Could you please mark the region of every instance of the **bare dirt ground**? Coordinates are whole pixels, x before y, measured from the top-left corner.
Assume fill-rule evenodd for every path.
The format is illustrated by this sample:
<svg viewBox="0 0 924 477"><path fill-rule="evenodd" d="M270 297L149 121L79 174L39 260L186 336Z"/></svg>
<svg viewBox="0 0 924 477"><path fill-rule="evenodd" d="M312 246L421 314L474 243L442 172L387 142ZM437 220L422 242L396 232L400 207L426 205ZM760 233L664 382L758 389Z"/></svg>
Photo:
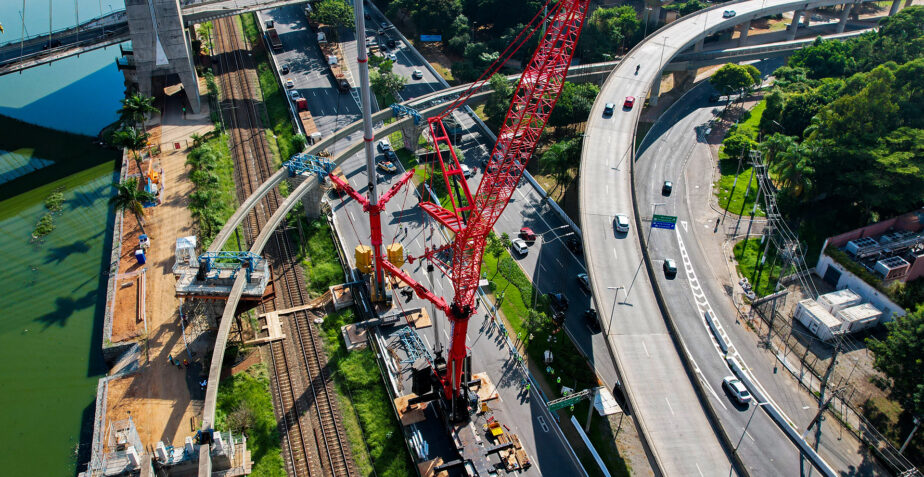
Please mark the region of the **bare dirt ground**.
<svg viewBox="0 0 924 477"><path fill-rule="evenodd" d="M116 283L117 288L114 308L111 341L117 343L138 337L144 329L144 320L140 312L140 296L142 285L142 275L138 274L125 278L119 277Z"/></svg>
<svg viewBox="0 0 924 477"><path fill-rule="evenodd" d="M130 413L145 446L152 447L160 440L169 445L182 445L185 437L194 433L201 412L202 394L197 381L202 369L201 356L186 355L178 313L179 302L175 296L175 282L172 272L175 238L194 234L193 221L186 206L186 198L193 190L185 164L186 150L173 150L172 142L183 141L194 133L202 134L211 129L207 105L203 104L202 112L183 119L178 98L171 98L166 100L166 107L159 124L152 128L161 137L162 149L168 152L160 156L165 188L162 204L149 210L146 228L151 240L147 258L147 314L149 334L143 348L140 372L111 382L108 397L108 420L125 419ZM179 367L169 363L168 356L181 360L189 360L189 366Z"/></svg>

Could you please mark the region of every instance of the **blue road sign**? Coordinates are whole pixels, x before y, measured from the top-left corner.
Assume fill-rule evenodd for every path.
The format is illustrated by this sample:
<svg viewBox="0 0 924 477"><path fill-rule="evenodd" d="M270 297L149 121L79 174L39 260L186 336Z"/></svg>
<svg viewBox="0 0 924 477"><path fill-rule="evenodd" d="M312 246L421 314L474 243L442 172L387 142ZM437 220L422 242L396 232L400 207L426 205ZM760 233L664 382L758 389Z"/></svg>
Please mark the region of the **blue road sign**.
<svg viewBox="0 0 924 477"><path fill-rule="evenodd" d="M675 229L676 224L674 223L666 222L654 221L650 224L653 228L657 228L673 230Z"/></svg>

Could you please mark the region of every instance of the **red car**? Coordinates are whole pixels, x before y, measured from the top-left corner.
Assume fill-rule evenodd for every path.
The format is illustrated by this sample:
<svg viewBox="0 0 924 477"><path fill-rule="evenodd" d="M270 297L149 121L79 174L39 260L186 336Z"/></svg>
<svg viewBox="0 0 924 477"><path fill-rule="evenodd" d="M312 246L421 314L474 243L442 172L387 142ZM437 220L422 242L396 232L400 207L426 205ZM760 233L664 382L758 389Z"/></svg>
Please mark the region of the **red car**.
<svg viewBox="0 0 924 477"><path fill-rule="evenodd" d="M633 106L635 101L635 98L631 96L627 96L624 103L624 108L627 109L632 109Z"/></svg>
<svg viewBox="0 0 924 477"><path fill-rule="evenodd" d="M536 241L536 236L534 232L528 227L524 227L520 229L519 235L522 239L528 243L532 243Z"/></svg>

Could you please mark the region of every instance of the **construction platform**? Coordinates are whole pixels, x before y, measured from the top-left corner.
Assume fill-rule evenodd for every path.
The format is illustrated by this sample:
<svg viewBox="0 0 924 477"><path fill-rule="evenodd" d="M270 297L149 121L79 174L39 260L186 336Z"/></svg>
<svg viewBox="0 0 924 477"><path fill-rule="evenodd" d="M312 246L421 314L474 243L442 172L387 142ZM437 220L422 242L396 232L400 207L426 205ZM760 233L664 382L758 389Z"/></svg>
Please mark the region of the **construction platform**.
<svg viewBox="0 0 924 477"><path fill-rule="evenodd" d="M203 298L227 298L230 292L238 273L246 273L245 271L224 269L212 271L202 281L197 278L200 269L189 267L177 267L174 273L177 277L176 286L176 297ZM264 261L260 267L254 269L244 287L243 297L263 297L268 285L270 276L268 264Z"/></svg>

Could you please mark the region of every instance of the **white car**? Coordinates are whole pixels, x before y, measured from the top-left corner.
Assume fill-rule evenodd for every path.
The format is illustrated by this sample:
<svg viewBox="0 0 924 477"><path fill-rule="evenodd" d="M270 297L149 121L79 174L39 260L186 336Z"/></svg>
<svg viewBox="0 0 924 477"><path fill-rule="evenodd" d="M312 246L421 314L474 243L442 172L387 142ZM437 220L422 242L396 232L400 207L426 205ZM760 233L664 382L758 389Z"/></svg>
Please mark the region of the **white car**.
<svg viewBox="0 0 924 477"><path fill-rule="evenodd" d="M725 10L723 13L723 18L730 18L735 16L736 15L736 11L734 10Z"/></svg>
<svg viewBox="0 0 924 477"><path fill-rule="evenodd" d="M746 387L744 385L739 379L734 376L728 376L723 379L723 385L735 398L740 404L746 404L750 402L752 398Z"/></svg>
<svg viewBox="0 0 924 477"><path fill-rule="evenodd" d="M617 214L614 218L614 227L617 232L621 233L625 233L629 232L630 223L627 215L623 214Z"/></svg>
<svg viewBox="0 0 924 477"><path fill-rule="evenodd" d="M286 79L285 84L286 87L292 89L290 88L294 88L295 85L293 80L291 79Z"/></svg>
<svg viewBox="0 0 924 477"><path fill-rule="evenodd" d="M527 245L525 241L521 239L516 239L511 242L511 246L519 255L524 256L528 253Z"/></svg>
<svg viewBox="0 0 924 477"><path fill-rule="evenodd" d="M377 143L377 146L380 152L384 152L392 149L391 148L390 142L388 138L384 138Z"/></svg>
<svg viewBox="0 0 924 477"><path fill-rule="evenodd" d="M397 61L397 58L395 53L388 53L387 56L388 59L394 63L398 62Z"/></svg>
<svg viewBox="0 0 924 477"><path fill-rule="evenodd" d="M469 178L473 176L474 176L474 170L467 165L466 164L462 164L461 163L460 168L465 178Z"/></svg>
<svg viewBox="0 0 924 477"><path fill-rule="evenodd" d="M292 90L291 92L290 90L290 96L293 101L295 101L301 98L301 97L300 93L296 90Z"/></svg>
<svg viewBox="0 0 924 477"><path fill-rule="evenodd" d="M423 75L422 71L418 69L415 69L412 73L412 78L416 80L422 79Z"/></svg>

